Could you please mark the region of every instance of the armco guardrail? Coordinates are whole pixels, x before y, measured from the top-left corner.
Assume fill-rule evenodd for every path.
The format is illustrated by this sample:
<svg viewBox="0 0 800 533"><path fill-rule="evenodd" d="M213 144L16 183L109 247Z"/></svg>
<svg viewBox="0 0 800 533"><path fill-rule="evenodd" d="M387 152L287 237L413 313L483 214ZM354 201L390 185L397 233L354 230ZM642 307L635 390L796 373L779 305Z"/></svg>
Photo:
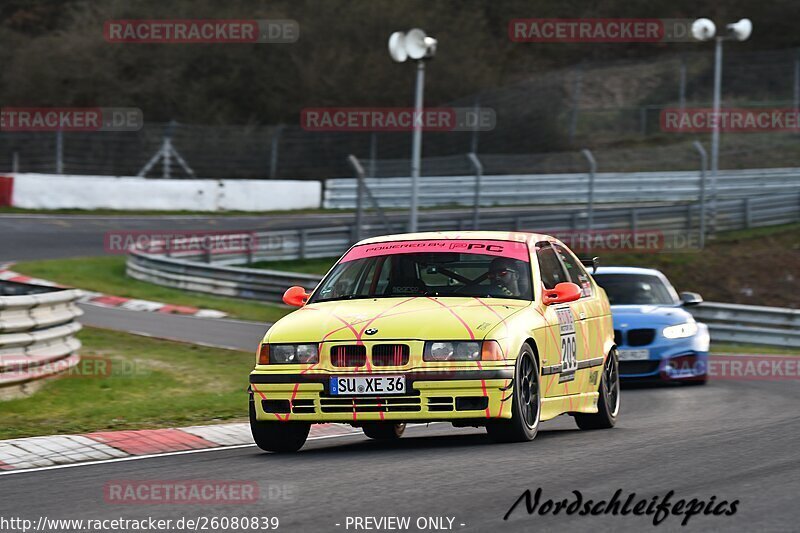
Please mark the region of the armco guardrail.
<svg viewBox="0 0 800 533"><path fill-rule="evenodd" d="M800 310L772 307L707 302L698 306L687 308L698 321L708 324L711 337L715 342L730 342L783 347L800 348Z"/></svg>
<svg viewBox="0 0 800 533"><path fill-rule="evenodd" d="M167 286L215 294L278 302L286 288L293 285L300 285L311 291L322 278L312 275L205 264L137 252L133 252L128 262L128 273L134 278ZM712 340L716 342L729 342L784 347L800 347L800 310L707 302L689 309L697 320L708 324Z"/></svg>
<svg viewBox="0 0 800 533"><path fill-rule="evenodd" d="M286 287L297 284L312 289L319 280L317 276L239 267L257 261L302 259L340 256L355 239L354 227L349 226L254 232L249 234L251 247L233 252L217 253L192 250L175 252L168 255L140 250L133 250L127 261L127 273L133 278L166 286L207 293L278 302ZM641 208L601 208L594 211L594 231L623 230L633 231L654 230L676 238L685 237L684 241L690 247L697 244L688 238L699 224L700 210L697 204L676 205ZM791 223L800 220L800 193L775 196L764 196L717 202L716 230L732 230ZM520 216L485 215L481 219L481 229L554 233L580 230L585 227L586 211L580 207L560 211ZM470 229L471 216L462 214L462 218L443 220L420 220L419 231L459 230ZM361 238L383 234L404 232L404 222L397 221L387 228L380 224L362 227Z"/></svg>
<svg viewBox="0 0 800 533"><path fill-rule="evenodd" d="M68 370L79 362L78 350L82 344L74 335L82 328L76 319L84 313L75 305L82 292L75 289L60 289L3 281L0 284L0 399L7 399L32 392L40 379L53 376Z"/></svg>
<svg viewBox="0 0 800 533"><path fill-rule="evenodd" d="M312 290L320 280L319 276L257 269L230 267L214 264L208 264L134 251L129 257L127 263L127 273L130 277L164 286L199 292L272 302L279 302L286 289L294 285L299 285Z"/></svg>
<svg viewBox="0 0 800 533"><path fill-rule="evenodd" d="M551 205L555 203L571 204L585 200L589 186L589 175L584 173L565 173L559 174L503 175L482 176L481 205ZM698 201L701 179L699 171L673 171L669 172L596 173L594 187L594 199L595 203L672 202ZM800 168L724 170L717 175L717 196L719 200L747 198L754 195L767 194L794 193L800 191ZM427 207L450 205L473 205L475 181L475 175L427 177L420 181L419 205ZM392 178L366 178L365 183L381 207L408 207L411 182L409 177ZM357 182L356 178L326 179L323 200L324 208L356 208ZM710 174L706 185L711 191Z"/></svg>

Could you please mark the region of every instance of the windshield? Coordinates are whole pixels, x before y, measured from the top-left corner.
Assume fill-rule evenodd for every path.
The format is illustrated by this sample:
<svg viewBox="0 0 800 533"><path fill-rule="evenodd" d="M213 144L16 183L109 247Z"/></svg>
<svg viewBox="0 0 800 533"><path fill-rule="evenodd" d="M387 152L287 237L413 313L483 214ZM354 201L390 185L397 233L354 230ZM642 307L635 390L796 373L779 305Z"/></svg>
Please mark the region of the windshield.
<svg viewBox="0 0 800 533"><path fill-rule="evenodd" d="M462 248L461 241L414 241L357 246L349 251L323 281L310 302L316 302L362 298L375 298L413 296L448 296L489 297L531 300L531 273L527 246L522 243L513 243L481 244L473 240L474 247L468 250L455 252L445 250ZM422 249L431 251L415 251Z"/></svg>
<svg viewBox="0 0 800 533"><path fill-rule="evenodd" d="M637 274L596 274L592 277L605 290L611 305L675 305L676 303L668 286L658 276Z"/></svg>

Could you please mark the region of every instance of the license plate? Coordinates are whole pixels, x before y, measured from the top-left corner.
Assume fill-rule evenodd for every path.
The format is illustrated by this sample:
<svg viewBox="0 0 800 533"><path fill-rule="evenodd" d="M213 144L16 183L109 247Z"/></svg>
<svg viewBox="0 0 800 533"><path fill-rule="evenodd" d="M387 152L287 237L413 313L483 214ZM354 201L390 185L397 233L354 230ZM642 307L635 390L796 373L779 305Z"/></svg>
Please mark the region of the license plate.
<svg viewBox="0 0 800 533"><path fill-rule="evenodd" d="M643 360L649 359L649 349L639 349L637 350L618 350L618 357L620 361Z"/></svg>
<svg viewBox="0 0 800 533"><path fill-rule="evenodd" d="M399 375L388 375L386 376L353 376L345 377L335 376L330 378L330 395L380 395L403 394L406 392L406 385L405 376Z"/></svg>

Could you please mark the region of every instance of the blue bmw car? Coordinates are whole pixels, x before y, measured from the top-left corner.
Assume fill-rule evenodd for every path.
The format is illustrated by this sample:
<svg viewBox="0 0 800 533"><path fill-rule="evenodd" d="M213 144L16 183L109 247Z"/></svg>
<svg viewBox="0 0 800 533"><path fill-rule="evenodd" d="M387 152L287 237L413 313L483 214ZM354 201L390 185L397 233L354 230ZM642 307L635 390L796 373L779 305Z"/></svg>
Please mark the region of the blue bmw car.
<svg viewBox="0 0 800 533"><path fill-rule="evenodd" d="M699 384L705 383L707 379L707 364L710 339L706 325L695 321L685 307L701 303L702 299L699 294L688 292L677 293L664 274L657 270L631 267L600 267L592 276L606 292L612 309L615 339L618 348L620 377L629 380L658 380Z"/></svg>

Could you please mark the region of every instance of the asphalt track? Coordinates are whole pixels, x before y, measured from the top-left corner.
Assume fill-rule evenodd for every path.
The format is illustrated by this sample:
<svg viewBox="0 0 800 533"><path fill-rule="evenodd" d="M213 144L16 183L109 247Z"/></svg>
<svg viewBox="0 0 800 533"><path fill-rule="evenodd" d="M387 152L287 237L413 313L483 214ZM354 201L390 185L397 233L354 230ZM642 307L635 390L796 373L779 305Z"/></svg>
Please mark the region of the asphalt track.
<svg viewBox="0 0 800 533"><path fill-rule="evenodd" d="M281 531L355 531L345 528L347 517L410 516L413 532L417 517L440 516L454 517L453 531L797 531L798 509L796 500L800 484L800 455L797 448L799 382L714 382L705 387L670 387L624 390L619 425L612 430L579 431L568 416L546 423L532 443L492 445L480 429L453 429L447 424L411 427L400 441L388 445L357 435L311 441L297 455L271 455L250 447L0 475L0 516L64 518L171 518L207 516L278 516ZM525 489L542 489L543 499L574 499L573 490L579 490L585 499L608 499L620 488L624 499L633 492L637 499L675 493L672 499L739 500L735 516L693 516L685 528L680 525L682 517L669 516L656 528L652 516L528 515L523 502L505 522L503 517ZM108 481L181 479L258 481L260 489L259 503L242 505L124 505L105 502L103 488Z"/></svg>
<svg viewBox="0 0 800 533"><path fill-rule="evenodd" d="M115 215L5 214L0 214L0 261L14 261L95 256L105 255L104 238L107 231L155 231L162 232L193 231L221 231L311 228L350 224L355 220L353 212L337 212L295 214L287 213L273 213L262 215L239 216L191 215L163 215L141 216ZM529 215L545 211L564 210L564 205L545 206L484 208L481 213L495 213L504 216ZM473 212L469 209L438 209L421 211L420 220L450 220L456 217L469 218ZM394 221L407 221L406 212L391 212L388 217ZM370 211L365 211L365 222L378 223L378 218ZM600 209L613 206L604 204Z"/></svg>
<svg viewBox="0 0 800 533"><path fill-rule="evenodd" d="M204 318L190 316L168 315L152 312L145 312L103 307L90 304L79 304L84 313L80 320L85 325L155 337L221 348L254 352L270 324L237 320Z"/></svg>
<svg viewBox="0 0 800 533"><path fill-rule="evenodd" d="M148 518L278 516L281 531L357 531L346 527L348 517L411 516L411 531L434 531L415 527L417 517L452 517L455 531L797 531L800 514L796 499L800 489L800 452L798 445L800 381L714 381L704 387L666 387L623 389L621 417L615 429L590 432L579 431L569 416L545 423L533 443L500 445L490 443L481 429L453 429L447 423L411 427L400 442L385 444L367 440L361 434L310 441L300 453L291 456L264 454L252 446L0 475L0 518ZM683 528L680 516L669 516L655 528L652 516L527 514L523 502L505 522L502 518L526 489L543 491L543 499L575 501L573 491L580 491L585 499L608 500L620 488L623 500L633 493L639 498L661 497L674 490L672 500L739 501L735 516L693 516ZM121 505L106 502L102 490L107 481L122 480L235 480L260 482L261 495L257 505ZM85 323L251 351L266 325L86 307ZM42 233L43 228L60 225L51 218L4 218L0 222L0 259L102 254L102 234L110 228L90 216L84 221L70 218L65 229ZM221 218L225 224L243 223L247 228L253 220ZM107 217L125 229L139 229L116 217ZM203 229L193 217L184 229ZM18 228L28 233L10 236ZM308 225L321 222L305 217Z"/></svg>

